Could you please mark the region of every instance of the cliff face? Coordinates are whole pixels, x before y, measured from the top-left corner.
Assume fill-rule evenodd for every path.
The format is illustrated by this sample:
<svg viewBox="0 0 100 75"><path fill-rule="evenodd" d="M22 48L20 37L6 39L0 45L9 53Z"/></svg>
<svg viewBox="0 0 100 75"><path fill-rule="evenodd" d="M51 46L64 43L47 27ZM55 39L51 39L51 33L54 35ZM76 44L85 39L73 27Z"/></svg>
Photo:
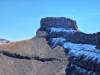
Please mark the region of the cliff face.
<svg viewBox="0 0 100 75"><path fill-rule="evenodd" d="M92 44L98 46L100 45L100 32L91 34L87 34L83 32L79 31L78 27L75 20L72 20L68 18L60 17L58 18L49 17L41 19L41 27L42 28L38 29L46 32L49 34L45 37L53 38L54 37L62 37L66 38L67 41L75 43L88 44Z"/></svg>
<svg viewBox="0 0 100 75"><path fill-rule="evenodd" d="M100 65L99 67L100 61L100 54L99 43L100 45L99 36L99 32L94 34L87 34L80 31L79 30L76 21L68 18L62 17L49 17L41 19L40 25L41 25L39 29L37 30L36 35L35 37L30 39L17 42L11 42L6 44L0 45L0 75L74 75L100 75Z"/></svg>
<svg viewBox="0 0 100 75"><path fill-rule="evenodd" d="M99 58L100 60L99 56L100 52L98 48L99 48L100 44L100 32L91 34L87 34L80 31L79 30L76 24L76 22L74 23L70 23L72 24L68 25L68 21L66 21L67 22L65 24L61 22L59 23L61 26L55 24L57 23L54 22L56 22L55 20L57 19L59 20L57 20L58 22L61 18L51 18L52 19L48 18L43 19L45 20L47 24L48 23L46 20L45 19L51 19L49 20L53 19L51 20L55 19L53 20L55 21L51 22L52 23L47 25L49 25L49 28L45 23L41 21L41 24L44 24L45 26L41 25L41 27L37 32L37 33L41 31L42 33L40 35L41 36L46 38L48 42L49 45L53 48L54 48L59 45L63 47L64 47L66 55L69 56L69 63L66 67L66 75L74 75L72 74L79 75L99 75L100 69L99 69L100 67L98 66L100 63ZM65 22L65 21L66 20L67 20L67 18L62 18L63 19L65 19L63 22ZM52 24L53 23L55 23L54 25L55 25L57 26L52 26ZM70 20L73 22L74 22L74 20ZM37 35L39 36L39 34Z"/></svg>
<svg viewBox="0 0 100 75"><path fill-rule="evenodd" d="M57 17L48 17L46 18L42 18L41 20L41 24L40 22L42 28L43 27L50 27L63 28L69 29L72 28L76 30L78 29L77 24L76 26L76 21L74 20L68 19L70 18L60 17L55 18Z"/></svg>

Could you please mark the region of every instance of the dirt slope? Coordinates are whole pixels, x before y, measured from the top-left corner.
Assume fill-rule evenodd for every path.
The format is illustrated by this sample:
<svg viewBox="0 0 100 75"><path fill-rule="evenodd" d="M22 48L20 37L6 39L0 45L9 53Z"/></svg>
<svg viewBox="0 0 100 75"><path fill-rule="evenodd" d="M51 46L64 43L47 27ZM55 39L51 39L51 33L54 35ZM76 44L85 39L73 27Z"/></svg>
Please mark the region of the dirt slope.
<svg viewBox="0 0 100 75"><path fill-rule="evenodd" d="M41 37L34 37L34 38L26 40L16 42L12 42L5 44L0 45L0 52L1 50L0 57L0 75L63 75L61 74L65 73L65 68L66 68L65 64L66 62L64 61L67 61L60 56L57 54L62 54L59 52L57 52L58 49L63 51L62 53L65 54L64 53L62 46L61 48L60 46L55 48L56 49L52 50L51 49L47 43L46 39ZM31 59L22 59L19 57L18 57L15 55L15 57L8 57L10 56L1 52L3 51L13 54L19 54L21 56L25 56L25 55L29 57L31 57ZM41 60L46 59L48 58L56 58L53 60L43 61ZM34 60L34 56L40 56L38 57L43 59L41 59L35 58Z"/></svg>

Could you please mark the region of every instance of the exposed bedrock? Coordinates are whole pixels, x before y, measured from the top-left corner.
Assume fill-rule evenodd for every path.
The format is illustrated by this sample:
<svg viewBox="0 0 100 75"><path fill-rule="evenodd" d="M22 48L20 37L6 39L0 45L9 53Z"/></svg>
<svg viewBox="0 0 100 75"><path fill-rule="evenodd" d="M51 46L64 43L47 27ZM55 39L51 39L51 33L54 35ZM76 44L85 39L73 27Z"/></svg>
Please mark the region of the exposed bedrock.
<svg viewBox="0 0 100 75"><path fill-rule="evenodd" d="M100 49L99 49L95 48L96 46L99 48L100 44L100 32L92 34L87 34L83 32L79 31L76 21L68 18L62 17L45 17L47 18L42 18L41 21L40 25L41 27L37 30L36 35L36 36L30 39L20 41L16 42L12 42L5 44L1 44L0 47L0 75L100 75Z"/></svg>
<svg viewBox="0 0 100 75"><path fill-rule="evenodd" d="M100 45L100 32L91 34L89 34L82 32L79 30L75 20L72 20L68 18L62 17L55 17L57 18L53 17L49 17L41 19L41 26L38 30L37 32L37 36L40 36L48 38L63 37L65 37L67 42L68 41L75 43L88 44L92 44L97 46L98 49Z"/></svg>
<svg viewBox="0 0 100 75"><path fill-rule="evenodd" d="M76 30L77 29L78 29L76 22L76 21L68 18L62 17L45 17L47 18L42 18L41 21L40 25L41 23L41 27L54 27L61 28L59 27L63 28L67 28L68 29L72 28Z"/></svg>
<svg viewBox="0 0 100 75"><path fill-rule="evenodd" d="M87 34L83 32L79 31L77 24L76 26L76 22L75 20L75 24L71 24L71 26L68 25L68 21L64 21L68 18L64 18L62 17L58 18L59 22L58 26L56 22L57 18L54 18L50 17L48 18L43 18L41 21L41 26L38 30L37 32L37 36L41 36L46 38L48 42L49 45L53 48L54 48L59 45L61 45L62 46L64 42L70 42L78 44L87 44L89 45L90 44L98 46L96 47L99 48L100 44L100 32L91 34ZM66 75L74 75L72 74L79 75L99 75L100 73L100 62L97 61L99 60L98 57L97 58L93 60L93 58L89 57L83 53L84 54L79 54L79 56L75 56L72 52L72 54L68 54L70 51L70 49L66 49L65 52L68 57L69 55L69 60L68 58L69 63L66 67ZM81 49L79 49L86 52L90 54L87 55L94 53L99 55L99 51L97 52L90 50L92 49L85 51L85 48ZM58 38L63 38L67 40L63 40L63 42ZM63 23L59 21L61 20L59 19L64 20ZM77 53L79 51L76 51L76 55ZM56 39L54 42L53 39ZM74 20L69 19L72 21Z"/></svg>

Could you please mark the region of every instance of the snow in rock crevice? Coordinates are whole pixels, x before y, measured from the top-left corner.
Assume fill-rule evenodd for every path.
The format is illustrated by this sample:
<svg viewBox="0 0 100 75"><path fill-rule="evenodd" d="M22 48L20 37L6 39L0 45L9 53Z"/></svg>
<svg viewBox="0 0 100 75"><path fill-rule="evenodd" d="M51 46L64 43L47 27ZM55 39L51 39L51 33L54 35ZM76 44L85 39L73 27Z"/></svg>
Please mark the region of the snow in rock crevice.
<svg viewBox="0 0 100 75"><path fill-rule="evenodd" d="M88 58L91 58L94 62L94 60L99 59L97 60L99 64L100 60L100 50L96 49L95 46L96 45L83 44L77 44L69 42L65 42L67 43L63 43L63 47L65 48L69 48L70 49L69 54L69 55L73 54L74 56L79 57L81 55L85 55L87 57L84 59L88 60Z"/></svg>
<svg viewBox="0 0 100 75"><path fill-rule="evenodd" d="M51 42L53 45L54 48L58 43L64 43L62 42L66 41L66 39L62 37L58 37L60 38L54 38L50 39L53 40Z"/></svg>
<svg viewBox="0 0 100 75"><path fill-rule="evenodd" d="M96 46L95 45L85 44L79 44L68 42L64 42L67 40L65 38L61 37L59 38L52 38L52 42L54 46L58 44L56 43L62 43L63 47L67 49L67 48L70 49L68 53L68 55L72 56L70 55L77 57L82 56L80 55L85 55L85 57L86 55L85 60L88 60L90 57L93 61L97 59L98 63L100 63L100 50L95 48Z"/></svg>
<svg viewBox="0 0 100 75"><path fill-rule="evenodd" d="M62 32L71 33L75 33L77 31L71 28L70 29L62 28L55 28L53 27L49 29L51 30L49 31L54 32Z"/></svg>

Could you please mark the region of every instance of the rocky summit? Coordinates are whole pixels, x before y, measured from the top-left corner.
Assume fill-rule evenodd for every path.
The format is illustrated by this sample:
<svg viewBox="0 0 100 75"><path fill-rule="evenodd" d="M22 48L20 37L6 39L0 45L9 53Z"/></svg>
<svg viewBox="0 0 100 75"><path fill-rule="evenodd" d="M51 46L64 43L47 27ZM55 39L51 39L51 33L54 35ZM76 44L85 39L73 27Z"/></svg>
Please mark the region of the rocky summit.
<svg viewBox="0 0 100 75"><path fill-rule="evenodd" d="M1 44L0 47L0 75L100 75L100 32L91 34L87 34L83 32L81 32L78 28L76 21L68 18L62 17L45 17L47 18L42 18L40 22L40 27L36 32L36 36L27 40L24 40L16 42L10 42L5 44Z"/></svg>
<svg viewBox="0 0 100 75"><path fill-rule="evenodd" d="M46 18L42 18L41 21L41 27L52 27L61 28L72 29L77 30L78 28L76 24L76 21L74 20L68 19L70 18L60 17L48 17Z"/></svg>

